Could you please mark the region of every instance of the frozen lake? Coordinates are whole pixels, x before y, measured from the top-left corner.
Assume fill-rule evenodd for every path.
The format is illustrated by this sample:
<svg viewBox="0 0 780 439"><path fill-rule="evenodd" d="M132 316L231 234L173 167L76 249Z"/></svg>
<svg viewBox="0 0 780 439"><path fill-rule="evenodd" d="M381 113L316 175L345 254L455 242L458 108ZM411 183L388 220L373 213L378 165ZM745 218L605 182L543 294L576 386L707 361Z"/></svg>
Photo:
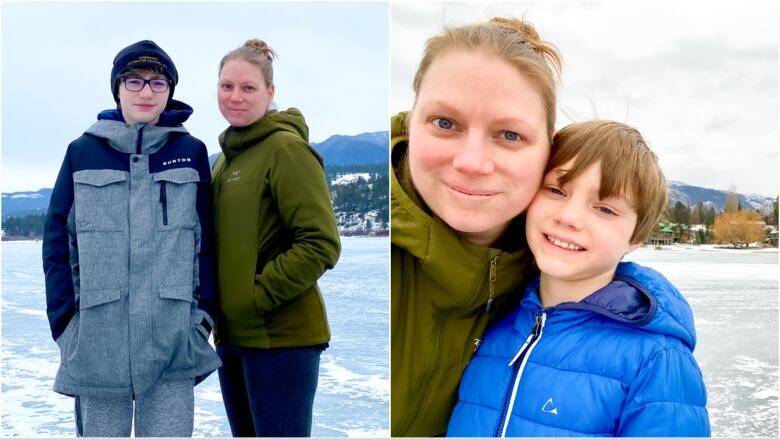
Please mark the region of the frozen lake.
<svg viewBox="0 0 780 439"><path fill-rule="evenodd" d="M664 250L640 249L625 258L656 268L671 280L683 293L693 308L698 338L695 354L704 374L713 436L746 437L778 437L778 255L777 251L715 250L710 247L668 247ZM333 336L330 348L323 354L318 391L315 402L313 435L318 436L388 436L388 245L388 238L343 238L343 252L337 268L325 274L320 284L327 303ZM45 314L45 301L39 242L3 242L2 247L2 413L0 436L48 437L55 436L73 436L72 399L53 393L51 389L59 358L57 347L51 340ZM221 400L218 382L215 374L196 388L196 436L230 436Z"/></svg>
<svg viewBox="0 0 780 439"><path fill-rule="evenodd" d="M708 406L713 436L726 437L778 437L778 251L756 250L722 250L709 247L668 247L662 250L642 248L624 258L652 267L666 276L684 295L693 309L698 342L694 355L702 370L708 394Z"/></svg>
<svg viewBox="0 0 780 439"><path fill-rule="evenodd" d="M313 436L388 436L389 397L388 298L389 238L342 238L343 249L339 263L321 279L320 286L327 305L332 334L331 346L322 354L319 381L314 407ZM0 346L2 388L0 436L47 437L74 437L73 399L54 393L51 389L59 362L58 348L51 339L45 312L45 291L41 258L41 242L2 242L2 342ZM222 403L217 374L215 373L196 388L195 436L231 436Z"/></svg>

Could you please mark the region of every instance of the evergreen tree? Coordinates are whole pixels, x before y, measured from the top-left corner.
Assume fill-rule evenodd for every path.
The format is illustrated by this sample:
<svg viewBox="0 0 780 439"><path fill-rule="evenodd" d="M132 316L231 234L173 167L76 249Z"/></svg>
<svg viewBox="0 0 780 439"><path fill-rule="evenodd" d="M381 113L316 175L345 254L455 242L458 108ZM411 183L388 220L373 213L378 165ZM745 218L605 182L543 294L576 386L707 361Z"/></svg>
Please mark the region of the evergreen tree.
<svg viewBox="0 0 780 439"><path fill-rule="evenodd" d="M14 216L7 218L2 221L2 229L6 235L11 236L25 237L39 239L42 237L43 233L46 215L42 214L40 215L29 215L22 217L18 217Z"/></svg>
<svg viewBox="0 0 780 439"><path fill-rule="evenodd" d="M683 224L688 225L690 222L690 212L689 208L679 201L677 201L672 209L671 214L671 218L672 222L679 224Z"/></svg>

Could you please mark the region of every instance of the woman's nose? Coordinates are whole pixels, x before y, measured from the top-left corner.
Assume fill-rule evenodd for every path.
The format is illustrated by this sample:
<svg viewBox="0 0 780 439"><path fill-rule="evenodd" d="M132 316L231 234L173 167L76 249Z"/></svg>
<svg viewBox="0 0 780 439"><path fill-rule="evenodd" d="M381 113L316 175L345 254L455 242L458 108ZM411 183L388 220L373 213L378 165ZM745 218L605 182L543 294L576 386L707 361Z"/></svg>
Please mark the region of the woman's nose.
<svg viewBox="0 0 780 439"><path fill-rule="evenodd" d="M242 100L242 96L239 90L235 89L233 90L232 90L229 96L230 101L234 102L238 102Z"/></svg>
<svg viewBox="0 0 780 439"><path fill-rule="evenodd" d="M491 145L487 143L480 136L469 134L466 138L453 159L453 167L459 171L468 174L490 174L495 168L491 155Z"/></svg>

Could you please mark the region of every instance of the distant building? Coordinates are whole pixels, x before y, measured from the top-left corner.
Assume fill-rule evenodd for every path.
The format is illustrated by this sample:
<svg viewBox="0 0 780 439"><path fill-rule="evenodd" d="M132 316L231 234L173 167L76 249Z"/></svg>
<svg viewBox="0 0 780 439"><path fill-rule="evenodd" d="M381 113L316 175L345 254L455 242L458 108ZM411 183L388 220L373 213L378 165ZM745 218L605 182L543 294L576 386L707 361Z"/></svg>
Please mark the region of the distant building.
<svg viewBox="0 0 780 439"><path fill-rule="evenodd" d="M764 245L775 247L778 247L778 231L777 227L771 225L767 225L764 229L766 234L765 233Z"/></svg>
<svg viewBox="0 0 780 439"><path fill-rule="evenodd" d="M665 224L659 223L649 237L645 242L647 244L656 246L665 245L670 245L676 242L679 242L679 234L677 231L679 225L672 223Z"/></svg>

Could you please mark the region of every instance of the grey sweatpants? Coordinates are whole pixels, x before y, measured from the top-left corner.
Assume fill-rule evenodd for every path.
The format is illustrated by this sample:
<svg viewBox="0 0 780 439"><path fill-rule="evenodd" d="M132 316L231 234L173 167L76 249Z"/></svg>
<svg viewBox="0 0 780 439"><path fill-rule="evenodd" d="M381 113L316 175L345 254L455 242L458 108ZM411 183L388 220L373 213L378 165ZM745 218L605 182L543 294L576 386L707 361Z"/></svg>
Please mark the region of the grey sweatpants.
<svg viewBox="0 0 780 439"><path fill-rule="evenodd" d="M188 437L192 436L194 420L194 384L192 379L187 380L161 381L144 393L135 396L135 408L132 396L114 397L76 396L76 428L78 436L93 437L130 437L134 417L135 419L135 437Z"/></svg>

